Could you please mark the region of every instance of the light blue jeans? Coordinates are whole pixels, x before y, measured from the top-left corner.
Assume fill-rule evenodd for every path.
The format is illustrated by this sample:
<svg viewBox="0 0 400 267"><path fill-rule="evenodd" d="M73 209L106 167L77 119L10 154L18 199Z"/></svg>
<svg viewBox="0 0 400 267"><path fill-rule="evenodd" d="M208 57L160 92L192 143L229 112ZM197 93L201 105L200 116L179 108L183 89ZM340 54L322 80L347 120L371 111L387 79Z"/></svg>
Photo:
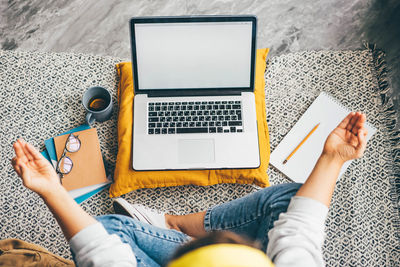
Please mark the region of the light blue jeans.
<svg viewBox="0 0 400 267"><path fill-rule="evenodd" d="M211 208L207 209L204 221L205 230L209 232L213 231L224 230L231 231L240 235L244 235L261 243L264 252L268 244L268 232L272 228L274 223L278 218L279 214L286 211L291 198L295 195L301 184L290 183L292 184L284 184L268 187L246 196ZM191 240L189 236L179 231L163 229L144 223L123 215L106 215L97 218L104 226L108 233L118 235L122 241L130 245L137 259L138 266L162 266L166 264L176 249L184 243Z"/></svg>

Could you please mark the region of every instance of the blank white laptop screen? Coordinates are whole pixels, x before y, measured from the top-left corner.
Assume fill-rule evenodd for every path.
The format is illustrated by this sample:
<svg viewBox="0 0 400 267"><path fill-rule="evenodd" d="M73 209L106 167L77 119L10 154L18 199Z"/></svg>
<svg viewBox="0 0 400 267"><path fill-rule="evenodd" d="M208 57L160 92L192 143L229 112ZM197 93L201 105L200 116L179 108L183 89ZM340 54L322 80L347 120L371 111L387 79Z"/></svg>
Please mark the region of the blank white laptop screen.
<svg viewBox="0 0 400 267"><path fill-rule="evenodd" d="M252 22L240 21L242 22L204 22L182 23L145 23L135 24L135 34L136 54L139 89L166 89L211 88L229 88L250 87L251 76L251 56Z"/></svg>

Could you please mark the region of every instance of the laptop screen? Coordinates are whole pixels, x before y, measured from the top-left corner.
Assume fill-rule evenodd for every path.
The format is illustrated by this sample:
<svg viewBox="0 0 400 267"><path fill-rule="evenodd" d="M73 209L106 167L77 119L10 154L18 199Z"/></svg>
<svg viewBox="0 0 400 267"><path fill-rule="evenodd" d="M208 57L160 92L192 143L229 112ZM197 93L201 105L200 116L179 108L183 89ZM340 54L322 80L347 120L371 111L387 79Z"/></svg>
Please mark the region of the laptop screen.
<svg viewBox="0 0 400 267"><path fill-rule="evenodd" d="M133 29L136 63L136 84L138 90L186 89L251 88L252 76L252 51L254 39L252 38L254 23L250 21L219 21L201 22L189 22L135 23Z"/></svg>

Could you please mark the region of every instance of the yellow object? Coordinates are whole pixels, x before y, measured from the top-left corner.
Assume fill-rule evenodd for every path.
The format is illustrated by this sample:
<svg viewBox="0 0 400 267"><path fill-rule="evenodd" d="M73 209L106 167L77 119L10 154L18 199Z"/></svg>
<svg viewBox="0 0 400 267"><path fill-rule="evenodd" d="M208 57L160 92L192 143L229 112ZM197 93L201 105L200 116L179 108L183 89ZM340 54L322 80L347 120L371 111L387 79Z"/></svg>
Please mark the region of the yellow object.
<svg viewBox="0 0 400 267"><path fill-rule="evenodd" d="M120 79L118 87L118 102L119 106L118 123L118 153L114 176L114 182L110 188L110 197L116 197L134 190L142 188L150 188L172 186L186 185L190 184L202 186L225 183L254 184L261 187L266 187L270 185L268 180L267 169L270 157L270 149L268 128L266 120L265 99L265 94L264 90L265 86L264 74L266 66L266 59L269 49L257 49L255 84L256 109L258 124L259 141L260 151L260 167L256 169L236 169L214 170L167 171L134 171L132 168L132 129L134 88L133 90L132 66L130 62L120 63L116 65L118 75Z"/></svg>
<svg viewBox="0 0 400 267"><path fill-rule="evenodd" d="M294 154L304 143L312 134L318 127L320 124L319 122L307 135L300 143L283 162L283 164L286 164L287 162Z"/></svg>
<svg viewBox="0 0 400 267"><path fill-rule="evenodd" d="M266 254L259 250L245 245L233 244L216 244L199 248L190 252L171 262L167 267L270 267L274 266L270 259L266 255Z"/></svg>

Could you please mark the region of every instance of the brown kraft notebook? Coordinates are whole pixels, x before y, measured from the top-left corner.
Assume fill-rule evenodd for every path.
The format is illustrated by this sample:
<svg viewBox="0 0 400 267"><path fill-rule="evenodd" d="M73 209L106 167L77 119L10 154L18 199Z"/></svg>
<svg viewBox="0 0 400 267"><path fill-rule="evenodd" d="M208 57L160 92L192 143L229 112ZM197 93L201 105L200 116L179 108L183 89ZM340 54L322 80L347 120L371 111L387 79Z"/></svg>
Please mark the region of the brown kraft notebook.
<svg viewBox="0 0 400 267"><path fill-rule="evenodd" d="M72 170L62 178L62 184L67 191L81 188L105 182L107 182L106 174L101 152L97 132L95 128L90 129L73 133L76 137L77 135L81 142L80 149L76 152L66 152L66 155L72 160L73 164ZM69 134L54 137L54 141L58 160L59 160L64 150L66 140Z"/></svg>

